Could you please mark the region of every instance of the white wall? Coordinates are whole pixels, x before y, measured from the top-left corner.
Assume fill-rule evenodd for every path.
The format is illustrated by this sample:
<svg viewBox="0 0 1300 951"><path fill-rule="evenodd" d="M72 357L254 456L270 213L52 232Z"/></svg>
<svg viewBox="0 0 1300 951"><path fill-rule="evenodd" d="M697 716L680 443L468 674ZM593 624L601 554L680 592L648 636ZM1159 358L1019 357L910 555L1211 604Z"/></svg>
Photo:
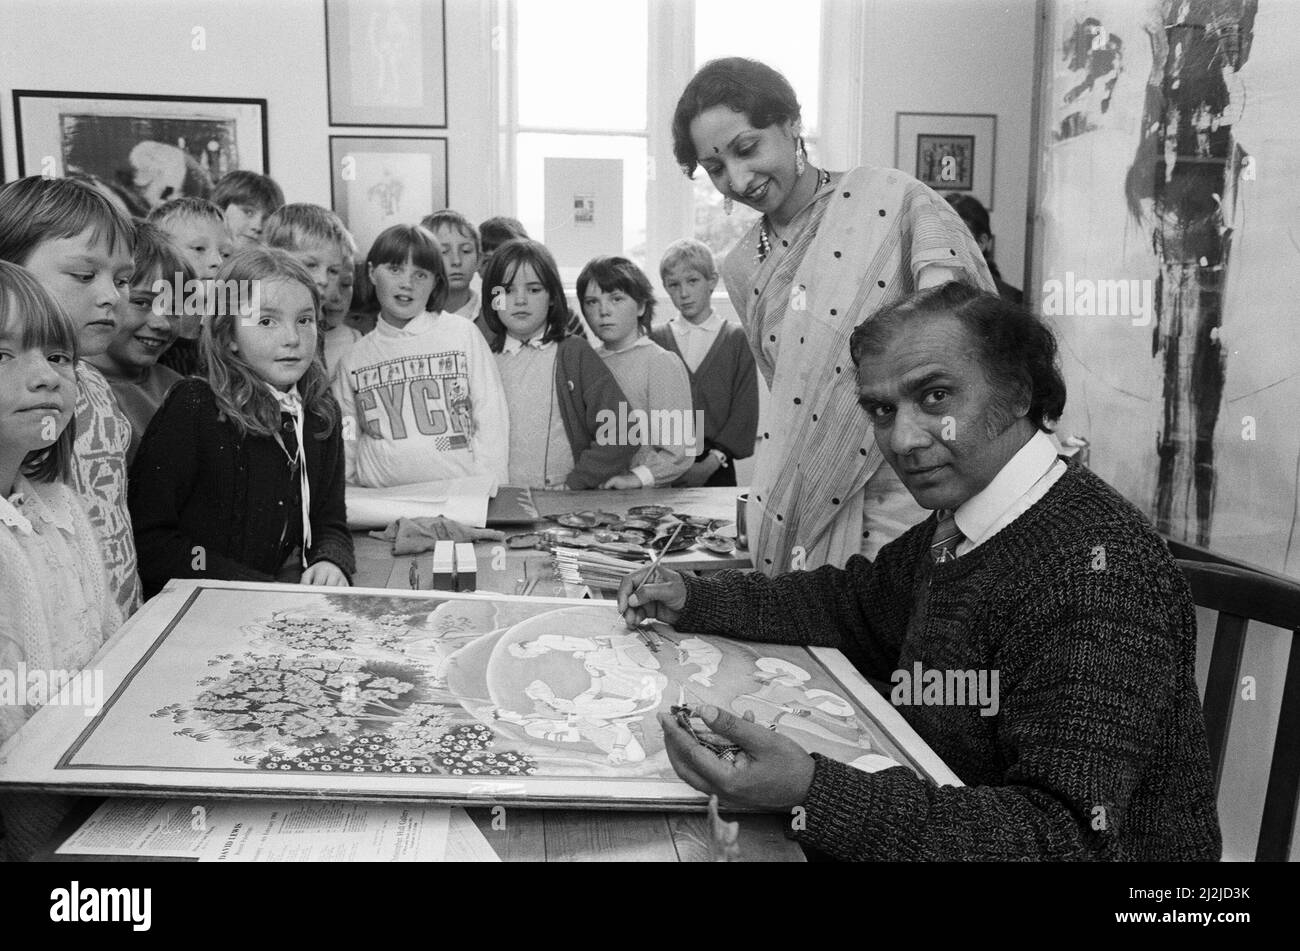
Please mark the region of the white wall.
<svg viewBox="0 0 1300 951"><path fill-rule="evenodd" d="M1034 0L866 0L863 72L863 123L861 161L891 167L894 161L895 117L896 112L989 113L997 115L993 226L997 241L995 258L1007 282L1023 288L1024 239L1031 150L1030 142L1036 18Z"/></svg>
<svg viewBox="0 0 1300 951"><path fill-rule="evenodd" d="M491 64L491 30L484 25L485 8L475 0L447 0L448 128L435 130L329 128L323 0L63 0L0 0L0 128L6 177L17 175L11 93L14 88L93 92L266 98L269 132L270 174L282 185L289 200L330 204L329 134L445 136L449 139L450 203L475 218L494 211L484 157L492 147L492 122L486 106ZM206 50L192 49L194 27L205 30Z"/></svg>

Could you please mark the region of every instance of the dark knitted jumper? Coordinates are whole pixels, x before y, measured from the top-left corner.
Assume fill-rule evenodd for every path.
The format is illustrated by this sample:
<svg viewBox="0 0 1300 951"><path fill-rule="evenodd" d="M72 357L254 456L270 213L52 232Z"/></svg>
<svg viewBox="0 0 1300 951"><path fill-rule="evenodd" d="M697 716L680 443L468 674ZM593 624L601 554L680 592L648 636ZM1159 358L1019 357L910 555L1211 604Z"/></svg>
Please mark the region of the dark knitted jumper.
<svg viewBox="0 0 1300 951"><path fill-rule="evenodd" d="M269 435L241 435L232 422L219 420L215 395L206 380L188 378L175 384L147 428L130 472L128 500L140 559L140 573L146 597L152 597L170 578L202 578L242 581L276 581L276 574L303 535L298 477L289 470L285 450ZM351 578L355 570L353 543L347 525L344 492L344 461L341 428L336 425L326 439L317 438L325 422L309 411L304 420L306 465L311 491L312 546L307 553L308 565L327 559Z"/></svg>
<svg viewBox="0 0 1300 951"><path fill-rule="evenodd" d="M889 681L894 670L998 670L1000 710L982 717L978 706L899 706L900 713L967 786L935 788L904 766L868 774L819 755L806 801L806 827L796 838L841 859L962 860L1088 859L1119 860L1218 860L1221 840L1204 726L1194 676L1196 621L1189 588L1161 539L1136 509L1090 472L1073 463L1045 497L995 536L959 559L935 565L927 552L935 524L933 516L883 548L874 564L857 555L842 569L829 567L777 577L729 572L687 581L688 601L677 628L754 640L837 647L868 677Z"/></svg>

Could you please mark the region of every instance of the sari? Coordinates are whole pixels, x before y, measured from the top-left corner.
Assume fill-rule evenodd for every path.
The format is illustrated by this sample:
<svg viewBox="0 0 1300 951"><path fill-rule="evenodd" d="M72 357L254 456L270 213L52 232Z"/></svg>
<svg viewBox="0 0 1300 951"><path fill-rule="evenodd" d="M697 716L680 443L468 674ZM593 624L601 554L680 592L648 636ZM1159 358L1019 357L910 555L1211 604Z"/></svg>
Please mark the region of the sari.
<svg viewBox="0 0 1300 951"><path fill-rule="evenodd" d="M857 375L848 348L853 329L881 308L915 291L922 268L939 264L956 271L958 279L995 293L995 286L981 252L961 219L945 200L917 180L898 170L863 166L818 189L811 206L791 223L800 229L763 261L755 263L761 219L725 258L723 277L771 396L761 429L747 514L754 569L769 575L827 564L840 566L863 549L865 504L891 506L925 515L891 472L880 472L883 458L874 443L872 423L857 401Z"/></svg>

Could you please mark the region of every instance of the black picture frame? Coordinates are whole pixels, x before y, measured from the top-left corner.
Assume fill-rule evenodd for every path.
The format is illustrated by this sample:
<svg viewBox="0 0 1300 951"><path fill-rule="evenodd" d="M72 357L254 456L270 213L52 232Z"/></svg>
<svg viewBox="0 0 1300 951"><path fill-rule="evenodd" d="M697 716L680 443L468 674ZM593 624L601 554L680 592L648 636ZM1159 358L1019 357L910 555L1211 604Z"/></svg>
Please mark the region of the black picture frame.
<svg viewBox="0 0 1300 951"><path fill-rule="evenodd" d="M448 123L446 25L445 0L398 0L417 25L399 20L379 23L374 19L379 13L377 0L323 0L325 15L328 118L331 126L375 128L446 129ZM354 61L352 40L365 33L370 48L366 63ZM377 75L370 89L361 91L355 85ZM416 70L408 61L408 57L423 57ZM437 63L428 62L436 55Z"/></svg>
<svg viewBox="0 0 1300 951"><path fill-rule="evenodd" d="M210 97L17 89L12 92L18 177L35 174L59 177L74 173L93 175L120 195L133 213L145 212L168 198L195 195L205 197L212 183L234 168L269 174L268 111L265 98ZM153 143L150 149L137 151L143 143Z"/></svg>
<svg viewBox="0 0 1300 951"><path fill-rule="evenodd" d="M357 242L359 253L363 258L379 231L393 224L418 224L422 217L449 206L449 139L444 136L377 136L329 135L331 170L331 207L342 218ZM426 168L420 169L419 157L429 158ZM427 183L422 179L422 171L430 173ZM392 186L393 181L400 183L396 191Z"/></svg>

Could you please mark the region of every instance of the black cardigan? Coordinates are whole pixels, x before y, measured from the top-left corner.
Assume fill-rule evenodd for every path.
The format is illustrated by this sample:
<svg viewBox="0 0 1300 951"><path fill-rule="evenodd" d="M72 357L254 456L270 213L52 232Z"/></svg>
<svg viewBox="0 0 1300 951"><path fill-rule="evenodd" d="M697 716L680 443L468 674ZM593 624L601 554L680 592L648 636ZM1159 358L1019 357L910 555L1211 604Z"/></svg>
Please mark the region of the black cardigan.
<svg viewBox="0 0 1300 951"><path fill-rule="evenodd" d="M280 443L268 436L241 436L231 421L219 421L215 395L206 381L190 377L174 385L149 425L130 470L128 497L145 596L152 597L170 578L200 578L245 581L272 581L295 545L299 525L297 483ZM353 545L347 526L344 492L344 454L339 426L324 440L316 438L323 428L322 418L308 412L304 421L306 465L311 488L312 545L307 554L308 564L330 560L350 578L356 569ZM282 541L286 520L291 531Z"/></svg>

